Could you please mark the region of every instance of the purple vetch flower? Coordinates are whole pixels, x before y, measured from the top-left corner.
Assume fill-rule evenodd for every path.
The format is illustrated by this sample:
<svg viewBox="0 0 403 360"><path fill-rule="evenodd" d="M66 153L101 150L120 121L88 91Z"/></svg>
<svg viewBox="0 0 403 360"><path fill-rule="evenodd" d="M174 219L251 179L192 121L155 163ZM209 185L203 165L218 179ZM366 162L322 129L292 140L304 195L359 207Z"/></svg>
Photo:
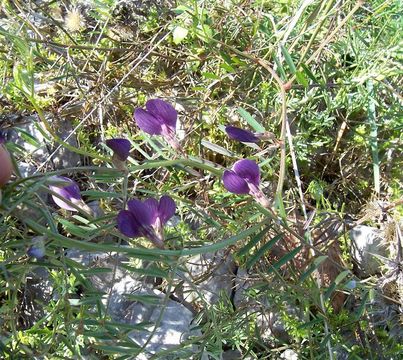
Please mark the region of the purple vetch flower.
<svg viewBox="0 0 403 360"><path fill-rule="evenodd" d="M225 130L227 134L231 139L236 140L242 142L257 143L262 140L262 141L271 140L275 140L275 136L273 133L269 132L253 132L249 130L240 128L233 126L229 125L225 127Z"/></svg>
<svg viewBox="0 0 403 360"><path fill-rule="evenodd" d="M233 126L229 126L229 125L225 127L225 130L227 134L231 139L236 140L242 142L256 143L259 142L259 138L256 135L256 134L248 130L240 128Z"/></svg>
<svg viewBox="0 0 403 360"><path fill-rule="evenodd" d="M110 139L105 142L108 147L113 150L114 154L113 156L117 158L118 160L122 161L126 161L130 153L131 145L129 140L121 138L113 138L115 139Z"/></svg>
<svg viewBox="0 0 403 360"><path fill-rule="evenodd" d="M174 215L176 208L175 202L168 196L162 196L159 201L152 198L148 199L143 202L135 199L128 201L128 210L123 210L119 212L117 220L118 228L121 233L131 238L140 237L145 237L152 241L158 248L164 248L164 240L163 227L170 218Z"/></svg>
<svg viewBox="0 0 403 360"><path fill-rule="evenodd" d="M243 159L234 163L231 170L225 170L223 176L224 187L229 191L235 194L249 194L255 198L263 207L270 207L269 201L260 189L260 170L258 165L253 160Z"/></svg>
<svg viewBox="0 0 403 360"><path fill-rule="evenodd" d="M45 250L44 248L34 247L36 246L32 246L28 249L27 254L30 258L31 257L35 258L39 260L43 258L45 255Z"/></svg>
<svg viewBox="0 0 403 360"><path fill-rule="evenodd" d="M134 117L139 128L150 135L162 135L175 150L181 151L180 145L175 135L176 130L177 112L171 104L159 99L151 99L146 102L146 109L139 108L135 110Z"/></svg>
<svg viewBox="0 0 403 360"><path fill-rule="evenodd" d="M66 177L62 176L55 176L51 178L52 184L48 186L52 191L59 195L59 197L52 195L52 198L57 205L61 208L66 210L75 211L79 211L72 206L61 199L62 198L72 203L86 212L92 213L91 209L85 204L81 197L80 190L78 184L74 181Z"/></svg>
<svg viewBox="0 0 403 360"><path fill-rule="evenodd" d="M28 250L27 251L27 256L35 258L39 260L42 259L45 255L45 248L44 241L46 238L46 236L37 236L32 239L32 244Z"/></svg>

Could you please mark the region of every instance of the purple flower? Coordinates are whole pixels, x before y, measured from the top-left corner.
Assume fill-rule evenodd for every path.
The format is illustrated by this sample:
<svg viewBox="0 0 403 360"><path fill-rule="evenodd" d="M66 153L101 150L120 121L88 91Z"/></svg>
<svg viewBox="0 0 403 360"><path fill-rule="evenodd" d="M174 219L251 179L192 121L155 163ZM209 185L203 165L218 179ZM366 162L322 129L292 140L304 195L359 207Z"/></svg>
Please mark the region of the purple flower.
<svg viewBox="0 0 403 360"><path fill-rule="evenodd" d="M40 260L41 259L45 256L45 249L43 248L32 246L28 249L27 254L30 257L32 257Z"/></svg>
<svg viewBox="0 0 403 360"><path fill-rule="evenodd" d="M91 211L86 204L82 200L79 187L76 182L66 177L62 176L55 176L51 178L52 180L52 185L49 185L50 190L58 194L61 198L60 198L52 194L52 198L57 205L61 208L66 210L75 211L79 211L61 199L62 198L69 201L85 211L91 213Z"/></svg>
<svg viewBox="0 0 403 360"><path fill-rule="evenodd" d="M168 196L162 196L159 202L158 200L152 198L148 199L143 202L135 199L128 201L128 210L123 210L119 212L117 220L119 232L131 238L140 237L146 237L152 241L158 248L164 248L163 227L170 218L174 215L176 208L175 202Z"/></svg>
<svg viewBox="0 0 403 360"><path fill-rule="evenodd" d="M223 175L223 179L224 187L229 191L236 194L250 194L252 190L259 186L260 182L260 171L258 166L253 160L244 159L236 162L233 166L231 170L225 170Z"/></svg>
<svg viewBox="0 0 403 360"><path fill-rule="evenodd" d="M236 161L231 170L225 170L223 175L223 179L224 187L229 191L235 194L249 194L255 198L262 206L267 207L269 206L269 202L259 187L260 185L260 170L258 165L254 161L246 159Z"/></svg>
<svg viewBox="0 0 403 360"><path fill-rule="evenodd" d="M112 139L106 140L106 144L109 148L113 150L114 154L114 157L121 161L126 161L130 153L131 145L129 140L121 138L116 138Z"/></svg>
<svg viewBox="0 0 403 360"><path fill-rule="evenodd" d="M252 132L248 130L232 126L227 126L226 125L225 130L227 134L231 139L236 140L242 142L256 143L259 142L259 138Z"/></svg>
<svg viewBox="0 0 403 360"><path fill-rule="evenodd" d="M140 129L151 135L162 135L173 148L177 150L182 150L175 136L177 116L177 111L168 102L158 99L147 100L146 109L139 108L135 110L134 117Z"/></svg>
<svg viewBox="0 0 403 360"><path fill-rule="evenodd" d="M46 238L46 236L37 236L32 239L32 244L28 250L27 251L27 255L31 257L35 258L39 260L43 258L45 255L45 248L44 241Z"/></svg>

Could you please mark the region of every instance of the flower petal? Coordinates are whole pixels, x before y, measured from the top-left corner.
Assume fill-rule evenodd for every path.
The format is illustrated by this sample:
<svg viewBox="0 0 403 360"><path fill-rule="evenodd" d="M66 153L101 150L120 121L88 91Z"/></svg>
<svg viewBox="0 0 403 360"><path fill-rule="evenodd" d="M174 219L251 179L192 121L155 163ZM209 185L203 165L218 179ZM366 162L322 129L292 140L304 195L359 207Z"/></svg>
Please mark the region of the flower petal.
<svg viewBox="0 0 403 360"><path fill-rule="evenodd" d="M141 233L140 228L134 216L131 212L126 210L123 210L119 212L117 219L117 223L119 231L123 234L127 236L132 238L141 236Z"/></svg>
<svg viewBox="0 0 403 360"><path fill-rule="evenodd" d="M151 219L152 217L151 224L154 225L156 221L156 220L159 215L158 210L158 205L159 205L157 200L153 198L149 198L144 201L144 205L145 205L148 207L151 214Z"/></svg>
<svg viewBox="0 0 403 360"><path fill-rule="evenodd" d="M60 184L49 185L50 190L54 191L56 193L67 200L71 202L76 203L82 201L79 187L76 182L66 177L60 176L51 177L53 181L60 181ZM66 210L75 211L79 211L73 207L54 195L52 195L52 198L57 205L61 208Z"/></svg>
<svg viewBox="0 0 403 360"><path fill-rule="evenodd" d="M161 118L165 124L175 130L176 126L177 116L177 112L172 105L162 100L158 99L147 100L146 107L147 111L156 117Z"/></svg>
<svg viewBox="0 0 403 360"><path fill-rule="evenodd" d="M231 139L243 142L257 143L260 139L251 132L251 131L244 129L232 126L227 126L226 125L225 130L227 134Z"/></svg>
<svg viewBox="0 0 403 360"><path fill-rule="evenodd" d="M156 118L156 117L151 114L143 109L140 109L140 108L135 110L134 115L136 122L140 129L147 133L151 135L157 135L161 134L161 120Z"/></svg>
<svg viewBox="0 0 403 360"><path fill-rule="evenodd" d="M260 170L258 165L254 161L246 159L243 159L238 161L233 165L232 170L238 175L244 179L250 182L256 186L259 186L260 182Z"/></svg>
<svg viewBox="0 0 403 360"><path fill-rule="evenodd" d="M116 138L112 139L106 140L106 145L111 149L112 149L121 161L126 161L129 155L131 147L130 141L126 139L120 138Z"/></svg>
<svg viewBox="0 0 403 360"><path fill-rule="evenodd" d="M128 208L131 213L138 223L138 225L145 228L150 226L153 222L153 217L152 210L145 204L138 200L134 199L129 201L128 202Z"/></svg>
<svg viewBox="0 0 403 360"><path fill-rule="evenodd" d="M249 193L249 189L248 185L245 180L236 174L231 170L226 170L224 172L222 180L225 188L232 193L237 194L245 194Z"/></svg>
<svg viewBox="0 0 403 360"><path fill-rule="evenodd" d="M159 217L161 221L162 224L165 224L175 213L176 209L176 205L174 201L171 197L167 196L162 196L159 203L158 209Z"/></svg>
<svg viewBox="0 0 403 360"><path fill-rule="evenodd" d="M27 250L27 254L29 257L33 257L37 259L42 259L45 255L45 249L42 245L42 247L36 246L32 246Z"/></svg>

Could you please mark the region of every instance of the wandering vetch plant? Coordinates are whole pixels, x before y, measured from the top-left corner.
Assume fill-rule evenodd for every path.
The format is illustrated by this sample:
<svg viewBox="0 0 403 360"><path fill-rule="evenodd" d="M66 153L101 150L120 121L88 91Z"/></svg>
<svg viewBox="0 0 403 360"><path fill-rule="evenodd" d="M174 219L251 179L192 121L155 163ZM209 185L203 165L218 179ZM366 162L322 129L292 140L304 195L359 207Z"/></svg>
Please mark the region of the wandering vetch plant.
<svg viewBox="0 0 403 360"><path fill-rule="evenodd" d="M139 128L150 135L162 135L173 148L178 151L183 151L175 135L176 130L177 112L168 102L158 99L147 100L146 109L139 108L135 110L134 117Z"/></svg>
<svg viewBox="0 0 403 360"><path fill-rule="evenodd" d="M27 256L35 258L39 260L45 257L45 248L44 241L46 238L46 236L37 236L32 239L32 244L28 250L27 251Z"/></svg>
<svg viewBox="0 0 403 360"><path fill-rule="evenodd" d="M227 134L231 139L236 140L242 142L256 143L260 140L259 139L254 133L248 130L240 128L233 126L227 126L226 125L225 130Z"/></svg>
<svg viewBox="0 0 403 360"><path fill-rule="evenodd" d="M52 182L49 186L50 190L51 190L60 196L52 195L52 199L60 208L71 211L78 211L77 208L79 208L88 213L92 215L92 210L86 205L82 199L79 187L77 183L69 178L62 176L55 176L51 178ZM74 207L65 201L69 201L77 207Z"/></svg>
<svg viewBox="0 0 403 360"><path fill-rule="evenodd" d="M119 212L117 220L118 228L121 233L131 238L142 237L146 237L155 245L160 248L164 248L164 234L163 227L174 214L176 209L175 203L171 197L163 195L159 201L153 198L149 198L143 202L135 199L128 201L128 210L123 210Z"/></svg>
<svg viewBox="0 0 403 360"><path fill-rule="evenodd" d="M131 145L129 140L121 138L116 138L112 139L106 140L106 144L109 148L113 150L115 156L121 161L126 161L130 153Z"/></svg>
<svg viewBox="0 0 403 360"><path fill-rule="evenodd" d="M231 139L242 142L255 143L257 143L262 140L273 140L275 137L273 133L269 132L262 132L264 133L257 132L253 132L249 130L229 125L225 127L225 130L227 134Z"/></svg>
<svg viewBox="0 0 403 360"><path fill-rule="evenodd" d="M125 163L130 153L131 145L129 140L121 138L113 138L115 139L110 139L105 142L108 147L113 150L113 155L112 160L114 164L117 168L121 170L125 170L127 168L126 167Z"/></svg>
<svg viewBox="0 0 403 360"><path fill-rule="evenodd" d="M258 165L253 160L243 159L234 163L231 170L225 170L222 178L224 186L227 190L235 194L249 194L264 207L269 208L270 206L269 201L260 189L260 170Z"/></svg>

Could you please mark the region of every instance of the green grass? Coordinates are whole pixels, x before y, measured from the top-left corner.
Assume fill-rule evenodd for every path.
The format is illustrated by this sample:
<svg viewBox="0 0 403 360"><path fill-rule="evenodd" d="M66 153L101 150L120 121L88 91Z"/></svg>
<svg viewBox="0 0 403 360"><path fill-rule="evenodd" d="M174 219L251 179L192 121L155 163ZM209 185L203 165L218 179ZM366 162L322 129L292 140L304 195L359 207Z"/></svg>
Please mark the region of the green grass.
<svg viewBox="0 0 403 360"><path fill-rule="evenodd" d="M60 147L78 154L83 162L80 167L55 169L51 157L38 164L26 150L10 142L6 145L17 165L23 161L37 165L38 173L23 179L16 175L1 191L0 222L0 354L5 359L43 357L47 359L91 357L105 359L133 359L140 349L127 337L132 327L112 322L89 280L96 268L83 269L63 255L69 248L126 254L131 272L161 278L166 301L179 282L178 270L193 255L224 251L234 257L238 268L249 270L248 300L260 304L269 303L279 313L289 338L286 342L273 336L262 338L255 320L268 310L260 305L253 314L247 308L236 308L225 295L213 306L202 305L195 310L200 334L152 358L199 359L203 351L218 360L226 349L238 350L247 359L277 359L284 350L293 349L301 359L336 359L342 347L351 359L395 358L402 349L390 330L398 325L396 318L386 325L371 322L378 309L370 294L395 302L403 301L398 291L386 294L379 288L380 275L361 282L353 273L347 237L333 229L334 224L344 225L347 218L392 229L395 237L389 243L397 244L396 226L401 218L402 179L400 174L402 133L401 94L401 4L397 1L253 1L179 1L173 6L145 6L140 9L112 0L95 0L83 5L77 1L69 7L58 0L38 3L2 0L0 10L0 128L7 131L19 127L22 116L38 115L40 130L55 148ZM116 228L116 215L128 198L158 197L165 193L175 198L179 223L168 229L167 249L157 250L145 239L130 239L128 248L120 246L125 239ZM163 140L142 133L133 120L133 111L151 98L161 98L179 107L179 119L186 134L182 142L186 155L177 154ZM264 192L273 204L272 212L256 204L251 197L227 193L221 181L222 172L240 158L251 158L260 164ZM64 175L77 179L86 201L99 200L105 215L95 219L82 214L59 211L40 194L48 194L47 181L51 175ZM49 269L59 297L48 301L41 316L32 324L27 321L24 290L31 271L43 267ZM252 130L273 132L276 138L258 148L234 142L222 130L227 123ZM126 136L133 145L126 175L114 169L104 139ZM336 273L328 282L317 279L332 240L340 243L342 262L337 262ZM34 237L45 235L46 257L39 262L25 255ZM366 208L377 199L389 206L386 225ZM70 123L79 145L75 147L57 135L60 123ZM339 290L347 296L340 312L333 310L332 297ZM299 310L300 317L287 313L287 305ZM36 139L21 135L26 142L36 145ZM358 281L354 289L345 286L352 280ZM85 297L74 302L81 288ZM186 350L198 348L192 356Z"/></svg>

